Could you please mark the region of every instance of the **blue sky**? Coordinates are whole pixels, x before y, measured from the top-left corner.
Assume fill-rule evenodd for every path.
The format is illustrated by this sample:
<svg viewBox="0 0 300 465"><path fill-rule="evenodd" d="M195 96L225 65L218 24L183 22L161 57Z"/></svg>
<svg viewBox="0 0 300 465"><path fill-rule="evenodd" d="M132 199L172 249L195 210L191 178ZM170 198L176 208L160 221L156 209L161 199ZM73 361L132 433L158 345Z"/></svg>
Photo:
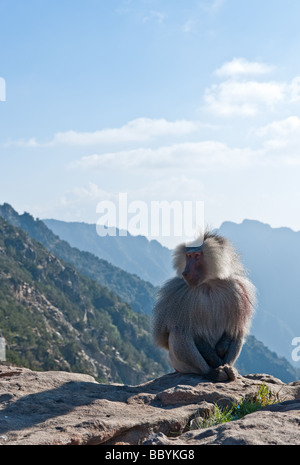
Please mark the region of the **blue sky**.
<svg viewBox="0 0 300 465"><path fill-rule="evenodd" d="M205 206L205 223L216 228L225 220L240 222L245 218L256 219L270 224L274 227L285 226L300 230L299 206L300 202L300 31L299 26L300 4L298 0L62 0L0 0L0 75L6 82L6 100L0 102L0 202L10 202L19 212L28 211L38 217L93 222L99 218L96 209L99 200L117 201L119 192L127 193L129 201L203 201ZM174 245L171 238L162 240L170 246Z"/></svg>

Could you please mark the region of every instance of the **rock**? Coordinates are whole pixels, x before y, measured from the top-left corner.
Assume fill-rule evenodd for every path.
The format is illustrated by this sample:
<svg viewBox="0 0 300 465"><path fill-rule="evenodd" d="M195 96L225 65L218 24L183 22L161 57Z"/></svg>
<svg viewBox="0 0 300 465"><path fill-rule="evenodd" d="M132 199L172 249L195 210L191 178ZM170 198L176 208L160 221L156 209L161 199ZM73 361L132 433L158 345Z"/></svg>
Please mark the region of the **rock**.
<svg viewBox="0 0 300 465"><path fill-rule="evenodd" d="M152 445L210 444L299 444L300 432L300 381L286 384L268 375L259 375L239 376L234 382L220 383L212 383L197 375L169 374L141 385L134 386L111 384L99 384L89 375L61 372L37 372L27 369L4 365L0 366L0 444L18 445L91 444L113 445L144 444ZM239 420L209 428L190 431L190 424L195 417L207 414L216 404L224 406L240 400L249 394L256 392L263 381L274 394L278 393L283 402L266 407Z"/></svg>
<svg viewBox="0 0 300 465"><path fill-rule="evenodd" d="M233 421L216 426L216 427L193 431L182 434L179 438L173 439L167 437L161 433L151 436L143 444L164 445L238 445L299 445L300 437L300 398L264 408L251 414L249 414L239 420Z"/></svg>

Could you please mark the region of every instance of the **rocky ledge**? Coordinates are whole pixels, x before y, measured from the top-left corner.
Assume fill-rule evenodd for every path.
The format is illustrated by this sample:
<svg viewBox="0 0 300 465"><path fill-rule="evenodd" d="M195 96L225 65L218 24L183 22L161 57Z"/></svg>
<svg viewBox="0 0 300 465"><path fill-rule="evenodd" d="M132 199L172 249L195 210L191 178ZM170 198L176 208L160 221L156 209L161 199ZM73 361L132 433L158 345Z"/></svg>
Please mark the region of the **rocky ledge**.
<svg viewBox="0 0 300 465"><path fill-rule="evenodd" d="M169 374L141 385L136 386L99 384L89 375L61 372L38 372L12 366L0 365L0 444L19 445L64 445L68 444L81 445L91 444L108 445L189 445L212 444L300 444L300 380L287 384L269 375L263 374L240 376L233 382L223 383L212 383L196 375ZM262 383L268 386L269 390L279 398L280 402L263 408L238 420L203 429L191 429L191 422L195 417L207 414L215 405L224 406L237 402L249 395L256 393Z"/></svg>

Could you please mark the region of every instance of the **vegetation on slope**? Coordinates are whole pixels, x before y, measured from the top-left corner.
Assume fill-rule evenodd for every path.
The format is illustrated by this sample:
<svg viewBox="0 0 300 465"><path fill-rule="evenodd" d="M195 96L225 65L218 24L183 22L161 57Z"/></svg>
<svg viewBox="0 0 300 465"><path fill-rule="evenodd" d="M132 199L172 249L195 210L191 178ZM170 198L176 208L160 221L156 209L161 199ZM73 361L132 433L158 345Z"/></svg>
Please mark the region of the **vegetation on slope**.
<svg viewBox="0 0 300 465"><path fill-rule="evenodd" d="M166 366L166 359L164 354L153 346L150 333L150 317L135 312L109 289L80 274L70 265L60 260L20 229L13 227L0 217L0 331L7 340L8 347L7 356L8 360L19 365L42 370L61 369L92 374L103 381L117 381L127 383L138 382L159 375Z"/></svg>

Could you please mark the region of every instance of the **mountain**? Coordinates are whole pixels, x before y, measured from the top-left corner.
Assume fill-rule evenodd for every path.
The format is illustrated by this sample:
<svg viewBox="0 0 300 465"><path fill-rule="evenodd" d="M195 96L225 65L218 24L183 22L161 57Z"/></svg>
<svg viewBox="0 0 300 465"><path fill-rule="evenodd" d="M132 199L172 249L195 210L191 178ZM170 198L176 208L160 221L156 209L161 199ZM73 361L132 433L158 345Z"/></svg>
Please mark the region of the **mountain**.
<svg viewBox="0 0 300 465"><path fill-rule="evenodd" d="M104 259L100 259L90 252L85 252L70 246L67 242L62 240L47 227L44 222L38 219L34 219L28 212L20 215L8 204L0 205L0 215L13 225L21 228L37 241L41 242L47 249L52 252L59 258L73 265L76 269L103 286L106 286L122 298L121 299L129 304L135 311L151 315L156 291L156 288L151 284L143 280L136 275L133 275L113 265ZM147 269L147 264L145 261L142 265Z"/></svg>
<svg viewBox="0 0 300 465"><path fill-rule="evenodd" d="M81 274L72 266L59 259L42 245L31 238L22 230L11 225L0 216L0 332L7 341L7 360L18 365L40 370L62 370L92 374L99 380L105 382L117 382L133 384L150 379L167 370L166 354L153 346L150 330L150 318L146 315L136 313L107 287L102 286Z"/></svg>
<svg viewBox="0 0 300 465"><path fill-rule="evenodd" d="M288 228L273 228L266 224L252 220L245 220L240 224L229 222L224 222L218 232L229 238L239 252L252 280L258 289L258 307L251 328L251 333L273 351L285 357L291 363L299 368L300 364L292 360L291 355L293 349L292 342L293 337L300 337L300 322L299 313L300 291L300 273L299 269L300 257L300 232L295 232Z"/></svg>
<svg viewBox="0 0 300 465"><path fill-rule="evenodd" d="M241 375L245 375L252 373L262 373L266 372L277 378L278 378L287 383L300 379L300 369L295 367L289 363L287 359L281 356L272 351L261 342L257 340L255 336L249 335L247 338L240 355L235 365Z"/></svg>
<svg viewBox="0 0 300 465"><path fill-rule="evenodd" d="M156 240L149 241L146 237L140 236L132 236L128 231L123 237L118 229L115 235L111 235L108 230L103 232L104 236L97 234L96 224L89 224L77 222L68 222L51 219L43 219L43 222L57 235L63 240L67 241L71 246L91 253L130 273L138 275L142 279L150 282L155 285L159 285L173 274L171 262L171 250L163 246Z"/></svg>
<svg viewBox="0 0 300 465"><path fill-rule="evenodd" d="M285 357L291 363L299 368L299 362L292 361L291 354L293 347L291 343L294 337L300 337L300 319L297 311L300 300L300 275L299 271L300 253L300 232L295 232L288 228L273 228L258 221L250 220L245 220L240 225L232 222L223 222L218 232L229 238L242 256L242 260L249 272L250 276L258 290L258 306L251 330L254 335L273 351ZM152 282L161 283L172 275L171 264L171 251L162 247L158 247L156 241L147 241L146 238L127 236L113 236L99 237L96 231L96 226L82 223L70 223L54 220L45 220L46 224L57 234L81 250L88 250L123 268L130 265L130 271L141 277L152 275L152 271L155 261L155 269L160 268L161 272L155 274L157 281L151 278Z"/></svg>
<svg viewBox="0 0 300 465"><path fill-rule="evenodd" d="M108 369L108 380L115 380L118 375L120 379L134 379L143 375L140 371L138 375L134 371L128 376L129 366L134 370L136 366L131 364L132 359L126 364L128 350L123 348L128 346L138 347L144 360L144 343L146 348L149 366L154 362L156 369L166 372L172 370L166 359L166 351L158 351L152 344L150 333L150 319L148 315L134 314L121 296L132 302L132 307L137 313L146 310L150 313L152 309L155 289L152 285L118 268L88 252L83 252L70 246L67 242L60 239L41 221L26 213L19 215L9 204L0 205L0 215L5 216L9 222L21 226L33 240L25 234L26 238L41 248L70 271L65 273L66 278L69 274L85 279L92 289L96 286L97 292L107 293L119 302L117 308L127 309L130 319L121 316L115 312L113 304L109 307L113 313L113 323L116 327L115 332L120 335L123 346L118 351L127 371L126 378L123 373L123 365L114 358L113 367ZM271 351L254 337L248 336L236 365L242 374L262 372L267 372L287 382L300 378L300 370L294 367L284 358ZM18 331L10 335L8 340L10 361L21 361L23 365L36 369L36 352L43 343L40 338L41 331L36 332L33 319L28 323L18 326ZM0 329L5 337L9 333L16 323L9 320L5 326L7 314L3 318L1 312L7 312L7 308L13 307L15 301L19 304L18 296L31 296L36 294L30 290L32 286L35 290L35 279L39 281L39 274L41 269L47 270L49 265L46 260L42 268L35 261L35 253L30 256L30 252L26 252L27 266L29 270L36 270L31 277L32 283L29 292L26 292L28 280L24 279L19 284L20 291L16 291L11 294L11 287L7 287L0 300ZM95 338L89 346L92 356L88 353L87 357L92 357L92 366L95 362L93 358L103 360L103 351L99 344L102 332L101 326L102 316L93 321L87 320L90 324L89 328L85 333L93 334ZM64 357L67 353L69 357L78 357L78 338L74 344L69 345L69 352L61 351L60 358L56 356L55 369L65 369L65 365L70 361L64 361ZM135 334L131 326L129 330L126 324L131 324L130 318L137 319L140 329L144 335L143 344L138 345ZM65 282L60 284L61 300L68 299L69 285ZM11 245L10 252L22 250L22 242L13 240ZM25 321L28 316L27 306L32 307L30 299L21 302L25 307L25 316L20 316L20 321ZM82 295L83 300L88 302L93 293L87 286L87 296ZM9 270L13 265L13 261L7 268L7 272L4 281L6 285L11 274ZM112 351L108 342L104 353L109 359ZM39 361L42 370L55 365L49 364L43 365ZM40 311L40 318L43 312L48 312L47 304ZM36 343L28 350L27 340L30 348L31 337ZM27 331L31 334L23 339L22 333ZM77 297L73 296L72 302L79 303ZM66 337L73 341L73 332ZM70 371L76 369L74 364L69 366ZM79 316L78 324L80 328L82 321ZM43 295L38 297L38 301L43 301ZM136 358L135 363L140 367L140 362ZM42 246L41 242L46 245L47 252ZM33 239L40 240L39 245ZM46 336L44 332L42 336L46 341ZM145 370L145 377L150 372ZM19 339L23 344L18 345ZM113 365L107 360L108 365ZM111 375L109 370L114 370ZM84 322L87 317L83 316ZM77 268L81 270L79 274ZM48 298L51 304L55 306ZM12 351L15 346L16 350Z"/></svg>

